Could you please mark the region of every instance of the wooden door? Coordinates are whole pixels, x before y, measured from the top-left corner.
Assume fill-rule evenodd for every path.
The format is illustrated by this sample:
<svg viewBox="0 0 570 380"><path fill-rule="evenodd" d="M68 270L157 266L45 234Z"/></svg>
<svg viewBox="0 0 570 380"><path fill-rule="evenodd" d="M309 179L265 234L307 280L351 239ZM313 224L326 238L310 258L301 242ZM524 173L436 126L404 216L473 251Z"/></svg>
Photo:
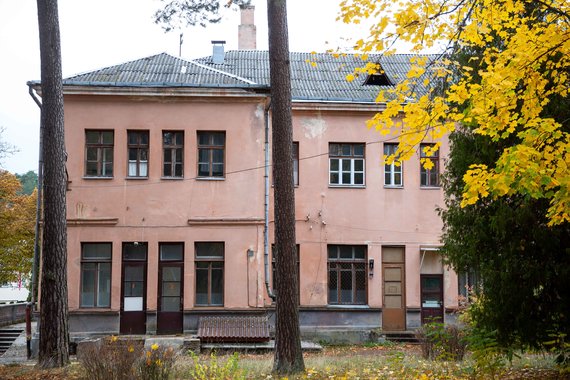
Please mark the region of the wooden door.
<svg viewBox="0 0 570 380"><path fill-rule="evenodd" d="M146 282L147 260L147 247L146 243L124 243L123 246L121 306L120 317L120 334L146 334Z"/></svg>
<svg viewBox="0 0 570 380"><path fill-rule="evenodd" d="M422 324L432 322L443 322L443 275L439 274L423 274L420 276L421 282L421 318Z"/></svg>
<svg viewBox="0 0 570 380"><path fill-rule="evenodd" d="M382 271L383 293L382 322L382 329L385 331L402 331L406 329L405 287L405 270L404 255L405 251L403 247L383 247L382 252Z"/></svg>

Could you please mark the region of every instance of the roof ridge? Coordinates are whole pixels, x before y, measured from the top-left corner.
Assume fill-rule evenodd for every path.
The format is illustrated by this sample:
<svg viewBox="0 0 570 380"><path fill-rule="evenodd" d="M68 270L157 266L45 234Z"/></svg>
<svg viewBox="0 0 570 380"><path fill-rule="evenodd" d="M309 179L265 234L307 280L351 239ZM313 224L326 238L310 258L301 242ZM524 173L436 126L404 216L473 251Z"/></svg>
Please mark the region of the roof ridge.
<svg viewBox="0 0 570 380"><path fill-rule="evenodd" d="M213 68L195 61L191 60L192 61L187 61L197 66L211 71L217 73L242 81L248 84L259 84L255 82L239 76L234 74L229 73L218 69Z"/></svg>
<svg viewBox="0 0 570 380"><path fill-rule="evenodd" d="M441 55L438 53L412 53L410 52L404 53L384 54L381 52L370 52L365 55L378 55L387 57L394 56L434 56ZM338 54L351 55L363 55L366 53L352 52L337 52L339 53L323 51L325 52L311 51L290 51L289 54L309 54L313 55L317 54L328 55ZM268 53L268 50L263 49L232 49L225 52L228 53L251 53L253 52ZM211 55L206 56L197 58L198 59L203 59L211 57Z"/></svg>

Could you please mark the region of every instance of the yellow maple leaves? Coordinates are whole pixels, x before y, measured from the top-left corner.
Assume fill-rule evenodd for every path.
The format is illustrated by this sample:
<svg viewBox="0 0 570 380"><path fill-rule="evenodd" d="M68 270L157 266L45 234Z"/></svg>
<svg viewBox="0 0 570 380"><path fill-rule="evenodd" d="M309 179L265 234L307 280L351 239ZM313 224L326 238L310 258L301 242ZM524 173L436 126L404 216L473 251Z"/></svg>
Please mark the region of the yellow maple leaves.
<svg viewBox="0 0 570 380"><path fill-rule="evenodd" d="M426 47L442 46L443 56L450 57L448 48L461 48L481 52L471 58L477 61L479 69L446 58L434 60L422 55L413 58L407 77L392 89L382 91L376 100L386 103L385 110L370 120L366 125L382 134L397 134L400 145L395 155L402 160L409 158L424 139L436 141L457 128L457 122L475 126L474 132L491 137L494 142L509 139L511 146L503 151L493 168L474 164L464 177L465 184L462 205L467 206L487 197L497 197L517 193L536 198L550 199L549 219L551 225L569 222L570 187L570 151L569 120L557 120L544 109L550 102L568 98L570 85L570 0L543 0L534 2L521 0L470 0L464 1L426 0L420 1L404 0L397 4L389 0L343 0L340 19L348 23L361 22L365 17L374 20L367 39L359 40L358 51L377 51L389 55L396 40L411 44L413 52L421 53Z"/></svg>

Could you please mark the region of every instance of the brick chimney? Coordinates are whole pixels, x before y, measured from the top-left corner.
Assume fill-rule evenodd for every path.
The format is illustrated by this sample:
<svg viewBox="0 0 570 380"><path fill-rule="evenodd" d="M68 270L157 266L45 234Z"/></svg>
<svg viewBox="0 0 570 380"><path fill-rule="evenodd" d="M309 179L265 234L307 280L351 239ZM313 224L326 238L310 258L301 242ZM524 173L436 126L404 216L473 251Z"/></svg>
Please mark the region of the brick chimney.
<svg viewBox="0 0 570 380"><path fill-rule="evenodd" d="M254 21L254 13L255 7L252 5L248 5L240 7L241 19L241 23L238 27L238 50L256 50L256 27Z"/></svg>

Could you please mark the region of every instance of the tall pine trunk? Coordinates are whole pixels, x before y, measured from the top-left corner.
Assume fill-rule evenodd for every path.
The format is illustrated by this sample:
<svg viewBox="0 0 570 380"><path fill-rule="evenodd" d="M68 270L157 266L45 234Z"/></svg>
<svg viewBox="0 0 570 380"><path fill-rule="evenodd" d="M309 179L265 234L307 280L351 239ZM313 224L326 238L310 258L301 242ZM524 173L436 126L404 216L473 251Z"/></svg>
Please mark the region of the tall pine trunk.
<svg viewBox="0 0 570 380"><path fill-rule="evenodd" d="M67 292L67 265L66 204L66 175L65 171L66 157L64 142L64 115L60 39L57 0L37 0L41 64L41 79L42 101L41 121L44 131L44 210L44 231L43 235L39 329L40 337L38 359L41 368L61 367L69 363L68 303Z"/></svg>
<svg viewBox="0 0 570 380"><path fill-rule="evenodd" d="M272 134L274 191L275 240L277 254L276 259L277 280L275 353L273 370L279 374L292 374L304 371L304 365L301 348L298 307L299 302L298 295L295 224L294 182L293 177L293 158L290 69L286 5L286 0L268 0L269 53L272 120Z"/></svg>

